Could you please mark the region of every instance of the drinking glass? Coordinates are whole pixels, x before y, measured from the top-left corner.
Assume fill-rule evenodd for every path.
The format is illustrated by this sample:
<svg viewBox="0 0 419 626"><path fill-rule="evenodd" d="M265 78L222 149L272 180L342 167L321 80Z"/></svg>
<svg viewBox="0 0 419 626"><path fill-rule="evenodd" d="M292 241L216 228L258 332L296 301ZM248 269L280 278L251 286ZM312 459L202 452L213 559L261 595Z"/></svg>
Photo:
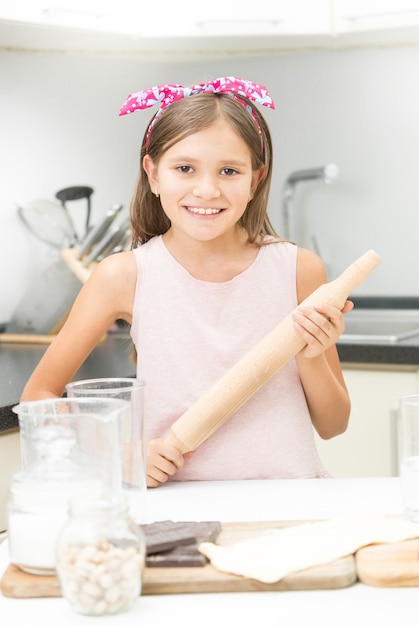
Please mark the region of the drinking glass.
<svg viewBox="0 0 419 626"><path fill-rule="evenodd" d="M128 499L130 516L138 523L145 521L146 515L146 460L144 434L145 410L145 393L146 383L135 378L115 378L106 378L86 379L72 382L66 385L67 397L82 397L115 398L127 401L127 408L120 417L120 439L121 443L120 458L122 477L122 489Z"/></svg>

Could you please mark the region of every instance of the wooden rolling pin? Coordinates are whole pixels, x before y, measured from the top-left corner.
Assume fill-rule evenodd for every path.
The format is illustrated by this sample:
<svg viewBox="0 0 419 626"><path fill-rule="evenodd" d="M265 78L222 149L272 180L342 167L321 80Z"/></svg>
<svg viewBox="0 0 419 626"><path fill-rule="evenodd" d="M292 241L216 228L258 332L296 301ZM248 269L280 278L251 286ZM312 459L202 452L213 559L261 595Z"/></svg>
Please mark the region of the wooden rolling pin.
<svg viewBox="0 0 419 626"><path fill-rule="evenodd" d="M248 352L220 379L181 416L175 421L165 439L169 443L175 447L183 454L196 449L228 419L263 385L284 365L307 344L294 327L292 312ZM365 280L381 261L380 257L372 249L354 262L336 279L319 287L300 304L311 307L315 304L329 304L339 309L343 308L348 296L359 284Z"/></svg>

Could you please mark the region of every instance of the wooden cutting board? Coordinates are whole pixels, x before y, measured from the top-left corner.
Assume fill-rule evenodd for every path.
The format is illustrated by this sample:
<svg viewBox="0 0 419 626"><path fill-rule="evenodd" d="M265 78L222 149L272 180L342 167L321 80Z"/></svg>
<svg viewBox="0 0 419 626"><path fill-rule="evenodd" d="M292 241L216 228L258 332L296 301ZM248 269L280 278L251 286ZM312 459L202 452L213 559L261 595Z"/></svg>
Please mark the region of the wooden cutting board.
<svg viewBox="0 0 419 626"><path fill-rule="evenodd" d="M378 544L367 546L358 550L355 556L357 574L360 581L368 585L387 587L410 587L419 586L419 539L412 539L401 542L391 544Z"/></svg>
<svg viewBox="0 0 419 626"><path fill-rule="evenodd" d="M235 592L322 589L334 589L350 586L357 581L354 556L348 556L328 564L311 568L287 576L277 583L269 584L217 571L209 564L203 567L178 567L146 568L144 572L142 594L147 595L183 593ZM56 597L61 596L59 581L56 576L38 576L26 573L10 564L0 583L0 589L5 596L12 598ZM249 522L245 523L224 523L216 542L225 545L254 536L262 531L267 529L287 527L298 522Z"/></svg>

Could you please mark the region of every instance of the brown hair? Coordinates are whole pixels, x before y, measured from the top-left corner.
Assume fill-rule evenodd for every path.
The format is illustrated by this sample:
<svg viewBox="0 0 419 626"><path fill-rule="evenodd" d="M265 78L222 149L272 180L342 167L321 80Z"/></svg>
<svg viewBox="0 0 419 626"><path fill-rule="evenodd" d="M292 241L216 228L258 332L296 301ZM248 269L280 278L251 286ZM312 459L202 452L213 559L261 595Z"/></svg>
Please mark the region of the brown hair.
<svg viewBox="0 0 419 626"><path fill-rule="evenodd" d="M241 102L237 101L238 97L227 94L200 93L174 102L155 121L148 139L148 147L146 148L146 132L143 138L140 155L140 173L131 203L132 248L134 248L155 236L163 234L170 228L170 222L163 210L159 199L151 191L147 176L142 166L143 157L147 152L156 165L165 151L186 137L209 127L222 117L235 129L247 145L251 153L252 167L254 171L265 165L265 173L239 222L248 233L249 241L260 244L264 235L278 237L267 215L267 207L272 174L272 144L270 132L265 120L257 108L246 98L240 96ZM251 106L252 114L245 108Z"/></svg>

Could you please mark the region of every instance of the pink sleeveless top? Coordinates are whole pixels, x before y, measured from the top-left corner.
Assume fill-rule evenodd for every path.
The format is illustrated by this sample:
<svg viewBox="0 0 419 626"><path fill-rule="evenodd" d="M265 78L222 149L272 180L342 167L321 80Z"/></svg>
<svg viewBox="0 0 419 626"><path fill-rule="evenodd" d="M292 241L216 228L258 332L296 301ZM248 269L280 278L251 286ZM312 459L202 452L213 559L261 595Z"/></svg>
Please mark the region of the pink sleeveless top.
<svg viewBox="0 0 419 626"><path fill-rule="evenodd" d="M146 440L163 437L173 423L229 369L276 325L297 306L296 285L296 265L297 247L286 242L274 243L261 247L255 260L246 270L229 281L220 283L207 282L195 279L170 254L161 237L157 236L135 250L138 272L131 333L137 352L137 377L147 382ZM294 358L284 366L186 460L184 468L176 473L174 480L211 480L302 478L330 477L321 463L316 450L312 424Z"/></svg>

